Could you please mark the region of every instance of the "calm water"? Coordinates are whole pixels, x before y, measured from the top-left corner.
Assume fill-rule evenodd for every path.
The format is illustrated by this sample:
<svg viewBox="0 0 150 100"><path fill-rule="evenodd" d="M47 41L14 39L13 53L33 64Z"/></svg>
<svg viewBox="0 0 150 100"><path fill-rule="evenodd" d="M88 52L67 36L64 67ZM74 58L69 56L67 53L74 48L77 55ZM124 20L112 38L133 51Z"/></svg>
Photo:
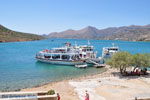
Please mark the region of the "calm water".
<svg viewBox="0 0 150 100"><path fill-rule="evenodd" d="M0 43L0 91L13 90L18 90L16 89L31 87L47 83L48 82L61 80L80 76L85 75L100 73L104 71L104 69L89 68L85 69L79 69L75 68L72 66L67 66L53 65L37 62L36 61L35 57L35 53L43 49L50 49L50 48L62 46L64 42L70 42L74 44L75 40L78 44L87 44L87 40L63 39L54 39L54 41L50 41L53 39L36 41L24 42L4 43ZM97 40L90 40L91 44L95 46L96 51L98 51L98 56L101 56L102 47L109 46L111 46L111 42L116 44L120 47L122 51L128 51L133 54L136 53L150 53L150 42L137 42L117 41Z"/></svg>

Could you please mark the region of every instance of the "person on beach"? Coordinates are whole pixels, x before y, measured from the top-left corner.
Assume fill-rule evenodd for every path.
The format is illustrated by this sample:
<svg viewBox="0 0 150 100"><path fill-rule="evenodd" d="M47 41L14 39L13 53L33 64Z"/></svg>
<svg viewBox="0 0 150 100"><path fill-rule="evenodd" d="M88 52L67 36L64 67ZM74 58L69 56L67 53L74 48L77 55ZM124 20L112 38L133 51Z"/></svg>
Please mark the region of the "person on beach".
<svg viewBox="0 0 150 100"><path fill-rule="evenodd" d="M60 96L58 92L57 95L57 100L60 100Z"/></svg>
<svg viewBox="0 0 150 100"><path fill-rule="evenodd" d="M85 100L89 100L89 95L86 89L85 93L86 92L85 96Z"/></svg>

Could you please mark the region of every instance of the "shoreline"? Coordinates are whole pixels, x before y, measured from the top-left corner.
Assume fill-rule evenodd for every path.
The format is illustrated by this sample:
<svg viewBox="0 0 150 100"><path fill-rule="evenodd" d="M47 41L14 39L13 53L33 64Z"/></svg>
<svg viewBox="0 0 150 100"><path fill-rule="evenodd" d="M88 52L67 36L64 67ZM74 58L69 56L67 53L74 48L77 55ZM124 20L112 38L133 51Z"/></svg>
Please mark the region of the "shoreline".
<svg viewBox="0 0 150 100"><path fill-rule="evenodd" d="M51 85L62 82L67 82L73 80L82 80L94 77L98 76L96 75L106 74L104 73L108 71L108 68L103 69L106 70L104 72L91 74L84 75L75 77L67 78L68 79L63 79L56 81L49 82L41 85L33 86L33 87L18 89L21 91L25 91L29 89L35 89L33 88L43 87L47 85L50 85L51 83ZM16 91L17 91L17 90L16 89Z"/></svg>
<svg viewBox="0 0 150 100"><path fill-rule="evenodd" d="M85 90L87 90L89 92L91 100L95 100L97 99L95 98L100 98L96 100L129 100L130 100L136 97L146 98L146 97L150 98L150 91L145 91L145 89L150 89L150 75L146 76L142 76L138 77L134 76L128 77L122 77L119 75L117 70L107 67L107 71L104 72L99 74L93 75L88 75L80 77L67 80L59 81L50 83L35 87L31 88L22 89L21 91L47 91L51 89L55 90L55 92L60 94L62 100L83 100L84 98ZM122 98L121 97L126 95L126 97ZM116 74L113 73L118 73Z"/></svg>
<svg viewBox="0 0 150 100"><path fill-rule="evenodd" d="M90 73L77 76L69 77L68 77L61 79L56 80L43 83L44 84L39 84L32 86L31 86L20 88L8 90L4 90L0 91L1 92L18 92L26 89L35 88L43 86L50 84L54 84L59 82L73 80L87 77L92 76L99 74L101 74L107 71L107 68L98 68L98 70L103 70L101 71L95 71L94 73ZM95 69L96 69L96 68L95 67ZM81 68L81 70L82 70L82 69Z"/></svg>

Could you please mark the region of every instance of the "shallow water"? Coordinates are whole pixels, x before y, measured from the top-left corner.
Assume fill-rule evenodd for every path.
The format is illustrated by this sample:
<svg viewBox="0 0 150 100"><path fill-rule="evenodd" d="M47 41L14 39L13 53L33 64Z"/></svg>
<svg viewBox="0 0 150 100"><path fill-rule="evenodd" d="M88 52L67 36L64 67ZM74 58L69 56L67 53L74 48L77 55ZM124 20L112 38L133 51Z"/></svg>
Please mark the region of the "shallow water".
<svg viewBox="0 0 150 100"><path fill-rule="evenodd" d="M50 82L55 81L72 78L75 77L103 72L105 69L88 68L86 69L78 69L72 66L51 65L49 64L41 63L36 61L35 56L36 52L37 52L43 49L49 49L54 47L58 47L62 46L66 42L70 42L74 44L75 40L78 44L82 45L87 44L87 40L67 39L52 39L54 40L53 42L51 38L47 40L21 42L0 43L0 91L17 90L17 89L31 87L43 84ZM102 47L111 46L111 42L116 44L120 47L122 51L127 51L133 54L136 53L150 53L150 42L135 42L121 41L101 40L90 40L90 44L94 45L96 51L98 51L98 56L101 56Z"/></svg>

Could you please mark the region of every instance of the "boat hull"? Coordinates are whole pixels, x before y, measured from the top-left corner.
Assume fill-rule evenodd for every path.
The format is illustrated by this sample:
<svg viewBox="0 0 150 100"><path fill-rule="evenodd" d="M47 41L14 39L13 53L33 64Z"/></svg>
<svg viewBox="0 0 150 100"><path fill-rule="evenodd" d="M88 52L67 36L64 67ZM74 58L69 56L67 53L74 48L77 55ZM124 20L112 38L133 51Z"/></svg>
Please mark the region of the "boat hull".
<svg viewBox="0 0 150 100"><path fill-rule="evenodd" d="M84 61L67 61L57 60L53 60L41 59L37 58L37 62L38 61L51 64L64 65L72 65L72 66L80 64L84 64Z"/></svg>

